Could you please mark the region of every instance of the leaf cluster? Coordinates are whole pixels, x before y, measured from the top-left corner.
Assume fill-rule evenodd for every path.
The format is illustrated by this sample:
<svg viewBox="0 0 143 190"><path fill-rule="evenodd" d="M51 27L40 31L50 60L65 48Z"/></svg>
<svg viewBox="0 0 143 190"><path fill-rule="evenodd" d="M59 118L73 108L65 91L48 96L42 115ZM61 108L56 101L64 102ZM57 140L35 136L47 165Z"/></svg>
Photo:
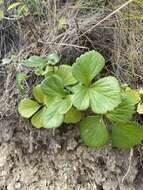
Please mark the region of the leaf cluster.
<svg viewBox="0 0 143 190"><path fill-rule="evenodd" d="M101 54L94 50L85 53L76 59L75 63L72 66L68 65L63 65L55 66L61 60L57 53L50 54L46 60L37 56L33 56L23 62L23 66L34 68L37 75L43 76L43 79L41 83L33 87L33 98L22 99L19 104L18 109L21 116L25 118L30 118L33 126L37 128L55 128L59 127L64 123L76 123L82 120L80 123L80 135L85 144L90 147L98 148L103 146L111 141L113 147L124 148L130 148L138 144L140 144L143 139L143 128L137 123L133 121L133 115L135 111L135 107L136 103L133 99L132 94L128 90L123 88L115 77L111 76L100 78L100 73L105 65L105 59ZM88 109L93 114L85 118L84 117L84 112L88 113Z"/></svg>
<svg viewBox="0 0 143 190"><path fill-rule="evenodd" d="M40 16L40 13L41 15L40 10L41 5L40 0L26 0L24 1L20 0L18 1L9 3L5 3L7 4L7 13L9 13L10 17L10 19L19 19L24 17L25 16L29 15L29 14L32 10L36 11ZM0 21L4 19L4 11L0 9ZM0 5L4 4L4 0L0 0Z"/></svg>

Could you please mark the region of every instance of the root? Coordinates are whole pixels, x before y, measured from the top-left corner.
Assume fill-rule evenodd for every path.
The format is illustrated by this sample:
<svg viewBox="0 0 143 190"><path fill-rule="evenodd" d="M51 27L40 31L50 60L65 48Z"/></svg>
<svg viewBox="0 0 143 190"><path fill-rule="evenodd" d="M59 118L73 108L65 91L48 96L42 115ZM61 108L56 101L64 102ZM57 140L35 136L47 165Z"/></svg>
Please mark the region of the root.
<svg viewBox="0 0 143 190"><path fill-rule="evenodd" d="M133 153L133 149L130 150L129 163L128 170L127 171L123 177L121 181L122 183L123 184L126 178L130 172L131 168L132 161Z"/></svg>

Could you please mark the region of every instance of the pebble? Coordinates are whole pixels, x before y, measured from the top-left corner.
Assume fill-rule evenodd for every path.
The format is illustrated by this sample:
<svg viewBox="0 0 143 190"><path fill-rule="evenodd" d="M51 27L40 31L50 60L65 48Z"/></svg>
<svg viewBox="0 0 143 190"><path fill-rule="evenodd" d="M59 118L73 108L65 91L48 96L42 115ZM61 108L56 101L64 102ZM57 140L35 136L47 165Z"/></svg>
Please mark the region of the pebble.
<svg viewBox="0 0 143 190"><path fill-rule="evenodd" d="M20 189L21 187L21 183L20 182L16 182L15 185L15 189Z"/></svg>

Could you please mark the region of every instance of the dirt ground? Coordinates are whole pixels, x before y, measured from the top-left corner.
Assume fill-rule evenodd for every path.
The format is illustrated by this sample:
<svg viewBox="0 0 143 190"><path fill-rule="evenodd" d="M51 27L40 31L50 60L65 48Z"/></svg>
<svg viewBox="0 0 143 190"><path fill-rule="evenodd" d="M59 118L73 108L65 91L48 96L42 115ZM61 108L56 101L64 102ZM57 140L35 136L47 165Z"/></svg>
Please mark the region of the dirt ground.
<svg viewBox="0 0 143 190"><path fill-rule="evenodd" d="M52 130L37 130L31 127L30 123L21 119L18 115L17 111L18 93L15 86L14 77L11 71L11 74L1 78L1 89L3 89L4 94L1 93L0 102L0 146L0 189L3 190L61 190L59 189L68 190L143 190L143 170L141 160L141 156L138 150L134 150L133 155L130 155L130 151L122 151L113 149L109 146L106 147L100 150L91 150L85 147L79 139L79 135L78 126L64 126L60 129ZM129 168L129 173L126 172Z"/></svg>

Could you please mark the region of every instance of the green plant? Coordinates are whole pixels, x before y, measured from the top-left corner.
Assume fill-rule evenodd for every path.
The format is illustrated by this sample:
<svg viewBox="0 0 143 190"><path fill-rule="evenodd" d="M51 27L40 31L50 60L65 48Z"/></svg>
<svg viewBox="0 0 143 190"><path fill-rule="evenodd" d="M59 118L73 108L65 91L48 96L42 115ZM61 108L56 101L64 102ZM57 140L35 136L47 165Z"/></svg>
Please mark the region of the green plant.
<svg viewBox="0 0 143 190"><path fill-rule="evenodd" d="M22 62L22 65L27 67L34 68L35 74L39 76L43 76L47 74L49 71L49 69L55 69L54 67L50 67L48 66L53 66L57 64L60 60L60 58L58 54L58 52L57 54L56 52L51 54L46 58L42 58L39 56L31 56L31 57L27 59Z"/></svg>
<svg viewBox="0 0 143 190"><path fill-rule="evenodd" d="M78 122L83 118L80 124L80 135L85 144L89 146L89 147L98 148L103 146L111 141L113 147L124 148L130 148L138 144L140 144L143 139L143 128L136 122L132 121L132 117L135 111L135 104L130 93L128 93L126 89L121 86L116 78L112 76L103 77L99 79L100 73L105 64L105 60L101 54L93 50L80 56L72 66L68 65L63 65L55 66L59 61L59 57L56 53L52 54L46 59L37 56L31 57L23 63L26 66L32 67L42 70L40 75L44 77L41 83L33 87L33 94L34 98L21 100L18 107L19 112L23 118L30 118L33 126L37 128L55 128L60 127L62 123L74 123ZM92 113L89 117L84 118L85 110L87 114Z"/></svg>
<svg viewBox="0 0 143 190"><path fill-rule="evenodd" d="M17 87L21 93L22 94L24 94L25 90L24 87L24 83L23 85L24 81L29 77L24 73L17 73L16 76L16 83Z"/></svg>
<svg viewBox="0 0 143 190"><path fill-rule="evenodd" d="M4 18L9 19L16 19L16 20L24 17L25 16L29 15L31 11L35 11L39 14L37 15L41 15L41 4L39 0L29 0L21 1L23 0L18 0L18 1L10 3L5 3L7 7L6 8L8 14L9 12L9 17L4 17L4 11L2 10L0 10L0 20L3 20ZM4 0L0 0L0 5L4 4Z"/></svg>

